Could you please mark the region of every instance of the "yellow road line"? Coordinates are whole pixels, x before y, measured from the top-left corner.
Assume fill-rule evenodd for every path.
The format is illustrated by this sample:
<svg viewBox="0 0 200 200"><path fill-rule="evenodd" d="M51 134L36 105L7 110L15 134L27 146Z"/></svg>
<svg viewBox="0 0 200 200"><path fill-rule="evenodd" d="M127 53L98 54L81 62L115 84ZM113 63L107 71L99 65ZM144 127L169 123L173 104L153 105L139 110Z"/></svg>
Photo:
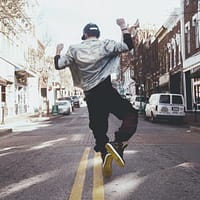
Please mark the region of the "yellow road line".
<svg viewBox="0 0 200 200"><path fill-rule="evenodd" d="M90 149L88 146L84 151L78 168L75 179L72 189L69 199L70 200L81 200L82 196L82 192L83 190L84 184L86 173L86 169L88 161L88 157L90 150Z"/></svg>
<svg viewBox="0 0 200 200"><path fill-rule="evenodd" d="M94 160L93 177L93 200L104 200L104 187L102 171L102 162L101 158L100 153L95 153Z"/></svg>

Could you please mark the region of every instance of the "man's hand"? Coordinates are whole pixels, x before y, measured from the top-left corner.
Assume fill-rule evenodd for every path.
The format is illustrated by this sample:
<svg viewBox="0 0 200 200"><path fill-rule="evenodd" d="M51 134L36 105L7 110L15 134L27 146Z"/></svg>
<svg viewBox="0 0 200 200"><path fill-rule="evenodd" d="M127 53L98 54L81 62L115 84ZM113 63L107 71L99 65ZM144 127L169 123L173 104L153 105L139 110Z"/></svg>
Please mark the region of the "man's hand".
<svg viewBox="0 0 200 200"><path fill-rule="evenodd" d="M117 20L116 18L116 22L117 24L121 29L122 30L126 28L127 28L124 18L118 18Z"/></svg>
<svg viewBox="0 0 200 200"><path fill-rule="evenodd" d="M64 47L64 44L61 43L57 45L56 50L56 55L60 55L60 54Z"/></svg>

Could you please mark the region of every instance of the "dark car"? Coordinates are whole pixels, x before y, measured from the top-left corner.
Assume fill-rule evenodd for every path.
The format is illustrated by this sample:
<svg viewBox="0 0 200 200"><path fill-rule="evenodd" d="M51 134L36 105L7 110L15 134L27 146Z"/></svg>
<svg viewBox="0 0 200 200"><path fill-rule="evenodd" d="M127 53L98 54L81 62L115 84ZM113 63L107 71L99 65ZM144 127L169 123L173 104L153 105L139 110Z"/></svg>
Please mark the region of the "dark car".
<svg viewBox="0 0 200 200"><path fill-rule="evenodd" d="M74 104L75 107L80 108L80 100L78 96L75 95L73 96L72 97Z"/></svg>

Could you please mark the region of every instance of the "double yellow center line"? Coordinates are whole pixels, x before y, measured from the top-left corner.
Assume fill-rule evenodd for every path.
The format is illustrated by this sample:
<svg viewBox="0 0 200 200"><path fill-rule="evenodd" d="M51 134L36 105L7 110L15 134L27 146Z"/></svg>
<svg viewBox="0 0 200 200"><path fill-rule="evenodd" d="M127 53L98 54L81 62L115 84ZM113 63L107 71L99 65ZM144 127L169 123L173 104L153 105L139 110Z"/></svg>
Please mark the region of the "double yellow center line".
<svg viewBox="0 0 200 200"><path fill-rule="evenodd" d="M70 200L81 200L82 196L83 189L85 180L87 164L88 164L88 157L90 152L90 148L88 146L84 151L80 162L77 171L73 186L71 192L69 199ZM101 158L99 153L95 153L94 157L93 180L93 188L92 199L99 200L104 200L104 186L102 173Z"/></svg>

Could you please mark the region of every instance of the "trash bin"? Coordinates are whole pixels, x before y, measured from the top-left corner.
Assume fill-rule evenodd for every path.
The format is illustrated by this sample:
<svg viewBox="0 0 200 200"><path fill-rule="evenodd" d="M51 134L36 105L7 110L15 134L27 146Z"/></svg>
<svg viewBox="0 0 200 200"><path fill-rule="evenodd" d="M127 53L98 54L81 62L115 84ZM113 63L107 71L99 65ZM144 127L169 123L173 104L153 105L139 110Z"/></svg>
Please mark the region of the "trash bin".
<svg viewBox="0 0 200 200"><path fill-rule="evenodd" d="M52 115L58 115L59 110L58 109L58 105L53 105L52 108Z"/></svg>

